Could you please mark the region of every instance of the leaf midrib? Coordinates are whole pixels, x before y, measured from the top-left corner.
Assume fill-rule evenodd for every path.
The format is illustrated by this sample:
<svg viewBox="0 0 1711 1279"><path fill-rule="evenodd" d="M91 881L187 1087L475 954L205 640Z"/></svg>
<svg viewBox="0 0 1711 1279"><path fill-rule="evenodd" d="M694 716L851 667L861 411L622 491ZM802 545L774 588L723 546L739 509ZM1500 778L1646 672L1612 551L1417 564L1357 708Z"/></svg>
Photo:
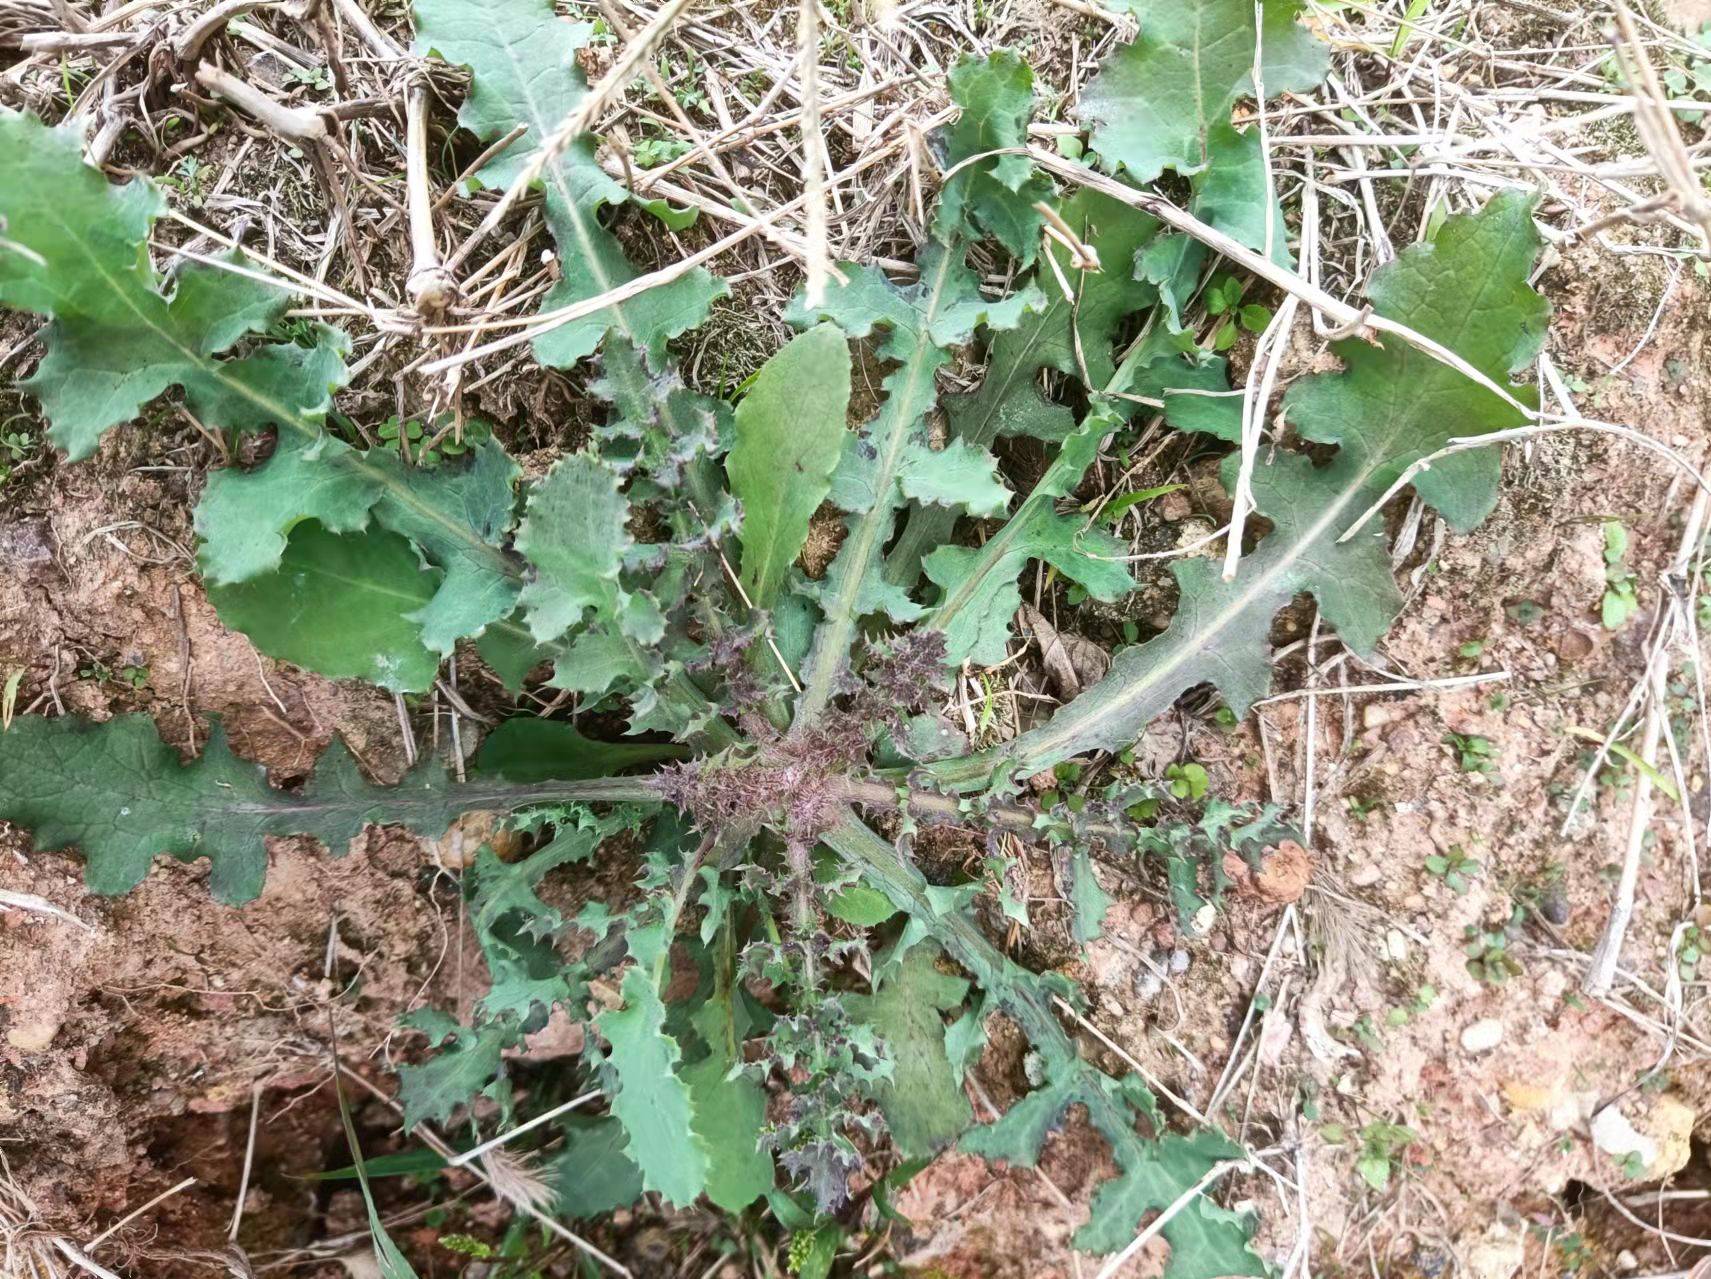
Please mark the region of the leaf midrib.
<svg viewBox="0 0 1711 1279"><path fill-rule="evenodd" d="M875 502L858 520L838 554L855 553L815 637L809 680L798 702L793 729L811 725L829 701L832 688L846 660L858 619L854 611L863 585L883 549L883 533L891 528L899 501L897 471L909 430L925 410L915 408L924 385L929 406L938 366L933 362L941 349L931 336L931 328L959 253L949 247L936 257L937 270L921 305L920 343L903 368L899 393L888 398L881 412L892 419L875 485Z"/></svg>
<svg viewBox="0 0 1711 1279"><path fill-rule="evenodd" d="M609 291L614 286L588 233L585 215L573 199L563 171L563 157L576 142L573 138L564 150L545 167L557 189L580 251L582 265L600 286L595 295ZM538 140L550 137L558 121L545 119L524 67L515 52L515 41L511 32L506 31L501 43L530 115L530 122ZM605 311L628 340L637 345L625 308L614 304Z"/></svg>
<svg viewBox="0 0 1711 1279"><path fill-rule="evenodd" d="M1255 602L1287 582L1303 558L1357 501L1371 500L1370 482L1380 465L1368 462L1330 505L1324 507L1303 534L1284 549L1276 561L1260 573L1247 575L1244 588L1205 625L1179 635L1159 661L1124 686L1118 694L1097 704L1091 713L1059 727L1054 721L1015 741L1010 759L1024 773L1050 765L1082 748L1073 745L1076 739L1094 736L1099 727L1121 716L1223 637L1224 633L1251 610ZM1173 634L1168 629L1160 639ZM992 754L1003 755L1005 747ZM991 757L971 756L969 760Z"/></svg>

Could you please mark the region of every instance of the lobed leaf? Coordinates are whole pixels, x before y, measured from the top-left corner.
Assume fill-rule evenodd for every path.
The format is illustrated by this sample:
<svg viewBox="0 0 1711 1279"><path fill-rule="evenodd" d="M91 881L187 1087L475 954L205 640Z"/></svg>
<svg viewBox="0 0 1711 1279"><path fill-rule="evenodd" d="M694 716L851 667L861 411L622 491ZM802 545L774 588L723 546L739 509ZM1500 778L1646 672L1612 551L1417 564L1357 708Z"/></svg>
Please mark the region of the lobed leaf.
<svg viewBox="0 0 1711 1279"><path fill-rule="evenodd" d="M968 992L968 981L939 971L937 945L915 945L883 980L877 980L873 995L847 997L851 1017L876 1029L893 1064L893 1075L877 1084L874 1091L897 1149L905 1159L930 1157L959 1137L973 1121L972 1110L962 1088L960 1073L953 1071L947 1054L945 1025L941 1014L961 1005Z"/></svg>
<svg viewBox="0 0 1711 1279"><path fill-rule="evenodd" d="M426 1007L404 1018L405 1024L427 1032L430 1046L441 1049L421 1064L401 1064L397 1066L406 1131L423 1122L440 1123L449 1120L458 1107L467 1104L493 1081L499 1070L503 1051L517 1039L516 1029L496 1023L462 1028L445 1013Z"/></svg>
<svg viewBox="0 0 1711 1279"><path fill-rule="evenodd" d="M465 0L414 0L418 50L469 68L473 82L458 121L485 144L521 125L528 131L474 176L485 185L508 188L584 98L588 87L575 58L592 34L592 26L557 18L551 0L497 0L474 6ZM601 209L627 201L628 193L599 168L592 138L583 136L547 163L541 177L546 220L557 244L560 279L542 302L543 313L599 296L638 276L614 235L600 222ZM676 279L543 334L533 343L536 357L552 367L566 367L593 353L610 330L649 352L662 353L666 342L703 322L724 286L698 267Z"/></svg>
<svg viewBox="0 0 1711 1279"><path fill-rule="evenodd" d="M610 1107L629 1137L626 1153L642 1172L644 1188L660 1192L672 1204L686 1208L701 1194L707 1183L708 1159L704 1141L694 1128L694 1111L688 1086L677 1072L680 1054L677 1044L664 1031L665 1009L657 990L639 965L627 969L622 985L623 1007L600 1014L593 1022L610 1045L608 1061L617 1083Z"/></svg>
<svg viewBox="0 0 1711 1279"><path fill-rule="evenodd" d="M945 166L952 173L941 189L933 226L935 238L946 244L960 236L990 233L1025 267L1037 256L1043 217L1035 206L1053 198L1051 179L1037 172L1025 155L1010 154L977 159L997 150L1025 148L1033 104L1034 70L1012 50L998 49L983 57L963 56L949 75L949 92L961 115L945 132Z"/></svg>
<svg viewBox="0 0 1711 1279"><path fill-rule="evenodd" d="M210 426L255 429L272 424L314 430L329 405L329 389L343 381L342 360L311 357L289 343L262 347L247 356L219 359L245 336L265 331L286 310L293 289L281 283L198 263L184 265L169 290L150 261L147 240L165 199L146 179L115 187L82 159L82 137L75 127L48 127L30 115L0 107L0 223L6 230L0 249L0 304L52 318L40 337L47 353L23 387L38 398L50 423L48 437L74 460L90 455L108 428L132 420L146 403L170 387L181 387L193 414Z"/></svg>
<svg viewBox="0 0 1711 1279"><path fill-rule="evenodd" d="M1308 591L1351 649L1369 654L1400 606L1380 522L1370 521L1351 541L1340 541L1354 520L1381 498L1412 462L1441 448L1450 438L1500 431L1525 421L1523 413L1495 393L1403 342L1378 347L1351 339L1336 345L1346 369L1299 382L1285 399L1285 412L1303 439L1340 447L1323 467L1300 454L1281 453L1253 473L1253 497L1272 527L1229 582L1205 559L1186 559L1172 564L1181 591L1177 615L1162 636L1118 653L1107 676L1046 723L990 754L927 766L940 781L961 787L1010 768L1029 774L1084 750L1122 748L1190 686L1210 682L1239 714L1270 688L1268 633L1273 615L1298 594ZM1505 192L1494 197L1480 213L1447 220L1435 242L1411 247L1375 274L1369 292L1375 312L1407 324L1451 348L1500 385L1535 356L1542 341L1548 306L1527 282L1540 244L1528 196ZM1496 502L1500 455L1477 449L1453 456L1417 477L1415 489L1457 529L1475 525ZM1233 487L1236 457L1225 465L1225 487ZM1532 389L1511 383L1512 394L1525 402Z"/></svg>
<svg viewBox="0 0 1711 1279"><path fill-rule="evenodd" d="M119 895L139 883L158 854L187 861L208 857L213 894L227 904L242 904L261 894L267 865L266 836L304 835L316 839L338 854L370 824L392 824L429 837L439 836L463 812L480 809L507 811L546 799L648 799L651 792L640 783L609 780L520 784L486 780L455 785L437 765L424 763L396 786L375 785L363 778L348 750L336 742L326 750L312 778L295 792L270 787L264 769L233 756L216 720L200 757L186 764L161 740L151 718L143 715L121 715L101 724L76 719L21 716L0 737L0 819L28 827L43 851L78 845L85 858L85 880L94 892Z"/></svg>
<svg viewBox="0 0 1711 1279"><path fill-rule="evenodd" d="M1263 31L1256 30L1254 0L1128 0L1124 6L1140 20L1137 39L1114 50L1081 94L1080 114L1091 130L1091 148L1110 171L1124 170L1136 183L1149 184L1169 168L1187 177L1212 165L1213 131L1227 125L1237 100L1252 94L1256 43L1262 43L1262 77L1267 95L1314 89L1324 77L1329 51L1298 22L1307 0L1263 0Z"/></svg>

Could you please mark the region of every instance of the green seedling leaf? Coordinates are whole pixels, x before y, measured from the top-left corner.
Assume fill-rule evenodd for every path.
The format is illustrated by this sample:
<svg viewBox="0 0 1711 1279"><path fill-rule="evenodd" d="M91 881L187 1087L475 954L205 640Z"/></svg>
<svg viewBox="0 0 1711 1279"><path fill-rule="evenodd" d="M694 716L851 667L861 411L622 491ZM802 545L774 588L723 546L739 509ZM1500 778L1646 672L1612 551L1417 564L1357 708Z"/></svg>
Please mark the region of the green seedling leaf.
<svg viewBox="0 0 1711 1279"><path fill-rule="evenodd" d="M732 492L743 505L741 579L750 600L757 608L771 608L807 538L811 516L830 491L832 474L850 436L845 426L852 378L848 342L837 325L819 324L796 337L762 366L735 414L735 443L726 462Z"/></svg>
<svg viewBox="0 0 1711 1279"><path fill-rule="evenodd" d="M1567 731L1577 737L1609 750L1645 776L1674 803L1680 803L1679 792L1673 780L1661 772L1624 743L1616 741L1607 742L1603 734L1580 726L1569 726Z"/></svg>
<svg viewBox="0 0 1711 1279"><path fill-rule="evenodd" d="M405 538L382 530L338 536L311 521L294 530L278 570L237 585L209 587L209 597L224 624L247 635L262 652L333 678L362 678L394 692L419 692L431 686L439 667L440 654L426 645L421 624L411 618L430 605L440 587L442 573L422 567L414 547Z"/></svg>
<svg viewBox="0 0 1711 1279"><path fill-rule="evenodd" d="M446 1166L447 1158L434 1151L422 1149L406 1151L364 1160L363 1169L370 1178L413 1175L419 1176L437 1172ZM337 1169L301 1174L300 1179L308 1181L331 1181L352 1180L358 1176L356 1164Z"/></svg>
<svg viewBox="0 0 1711 1279"><path fill-rule="evenodd" d="M476 180L495 189L511 185L583 99L588 89L575 57L592 35L592 26L558 19L550 0L499 0L473 6L464 0L416 0L416 49L470 69L473 86L459 114L459 122L485 144L523 124L528 131L476 175ZM583 135L547 163L540 180L548 226L558 246L559 281L542 302L543 314L593 298L635 279L638 273L600 217L603 207L624 203L628 193L599 167L592 136ZM703 322L723 286L699 267L672 281L545 333L533 343L537 358L552 367L566 367L593 353L609 330L636 346L658 354L666 342Z"/></svg>
<svg viewBox="0 0 1711 1279"><path fill-rule="evenodd" d="M1113 525L1117 524L1126 513L1133 508L1174 492L1185 490L1189 486L1181 483L1169 483L1162 485L1135 491L1125 494L1109 503L1100 512L1100 516L1105 522Z"/></svg>
<svg viewBox="0 0 1711 1279"><path fill-rule="evenodd" d="M384 1226L372 1193L368 1173L348 1104L343 1091L342 1069L337 1060L335 1048L333 1079L339 1114L367 1215L373 1248L381 1279L417 1279L416 1273Z"/></svg>

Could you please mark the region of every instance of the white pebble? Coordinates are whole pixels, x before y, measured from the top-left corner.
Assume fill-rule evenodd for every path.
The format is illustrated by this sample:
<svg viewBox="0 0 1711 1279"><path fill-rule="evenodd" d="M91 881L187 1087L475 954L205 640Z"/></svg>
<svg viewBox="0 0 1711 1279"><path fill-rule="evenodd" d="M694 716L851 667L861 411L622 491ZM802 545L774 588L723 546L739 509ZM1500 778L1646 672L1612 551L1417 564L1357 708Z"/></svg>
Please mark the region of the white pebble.
<svg viewBox="0 0 1711 1279"><path fill-rule="evenodd" d="M1489 1018L1475 1021L1464 1028L1460 1036L1460 1042L1463 1050L1471 1054L1476 1054L1488 1051L1500 1043L1504 1034L1504 1024L1498 1019Z"/></svg>

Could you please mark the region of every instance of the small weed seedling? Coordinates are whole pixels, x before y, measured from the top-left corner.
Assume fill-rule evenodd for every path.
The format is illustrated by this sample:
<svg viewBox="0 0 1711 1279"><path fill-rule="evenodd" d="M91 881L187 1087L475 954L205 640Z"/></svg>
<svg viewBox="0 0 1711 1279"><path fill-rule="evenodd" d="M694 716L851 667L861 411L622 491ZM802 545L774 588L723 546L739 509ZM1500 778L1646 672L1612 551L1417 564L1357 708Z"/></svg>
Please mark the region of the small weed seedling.
<svg viewBox="0 0 1711 1279"><path fill-rule="evenodd" d="M1464 896L1473 881L1481 872L1481 864L1475 859L1467 855L1460 844L1455 844L1446 853L1429 855L1423 863L1427 872L1441 879L1456 896Z"/></svg>
<svg viewBox="0 0 1711 1279"><path fill-rule="evenodd" d="M1430 1010L1437 1000L1438 994L1436 987L1428 983L1422 983L1413 993L1407 1003L1391 1008L1386 1015L1387 1024L1393 1027L1407 1024L1414 1018Z"/></svg>
<svg viewBox="0 0 1711 1279"><path fill-rule="evenodd" d="M1197 802L1205 797L1209 785L1208 775L1203 766L1193 762L1170 764L1166 772L1166 779L1171 793L1176 799Z"/></svg>
<svg viewBox="0 0 1711 1279"><path fill-rule="evenodd" d="M1512 938L1510 926L1494 929L1469 924L1464 931L1464 949L1467 971L1477 980L1488 985L1501 985L1524 970L1508 949Z"/></svg>
<svg viewBox="0 0 1711 1279"><path fill-rule="evenodd" d="M1629 535L1624 525L1616 520L1606 520L1603 525L1603 532L1606 587L1601 603L1601 620L1606 629L1617 630L1628 621L1638 608L1636 575L1623 566L1629 549Z"/></svg>
<svg viewBox="0 0 1711 1279"><path fill-rule="evenodd" d="M1452 731L1445 734L1444 742L1451 746L1456 755L1459 768L1461 772L1491 775L1497 771L1498 755L1496 746L1490 739L1480 735L1456 733Z"/></svg>
<svg viewBox="0 0 1711 1279"><path fill-rule="evenodd" d="M1417 1133L1405 1125L1383 1121L1366 1124L1361 1130L1361 1148L1355 1167L1358 1174L1373 1190L1383 1192L1389 1187L1396 1166L1403 1152L1417 1140Z"/></svg>

